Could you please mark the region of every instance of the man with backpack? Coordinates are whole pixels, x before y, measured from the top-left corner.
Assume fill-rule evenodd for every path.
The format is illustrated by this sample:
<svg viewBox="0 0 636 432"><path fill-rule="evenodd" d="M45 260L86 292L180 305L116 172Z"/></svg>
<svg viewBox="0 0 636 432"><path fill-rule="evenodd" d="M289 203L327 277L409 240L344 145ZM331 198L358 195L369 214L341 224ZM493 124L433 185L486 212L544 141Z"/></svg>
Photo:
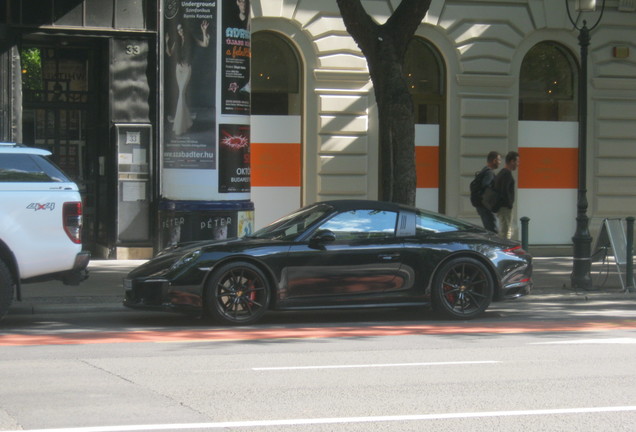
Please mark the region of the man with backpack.
<svg viewBox="0 0 636 432"><path fill-rule="evenodd" d="M482 221L484 228L494 233L498 233L497 226L496 217L493 211L485 207L482 201L482 197L486 188L493 186L495 175L494 170L498 168L501 161L501 155L495 151L490 151L487 156L487 163L485 167L476 173L474 178L470 185L471 203L476 209Z"/></svg>
<svg viewBox="0 0 636 432"><path fill-rule="evenodd" d="M505 165L496 176L493 187L497 192L499 197L499 207L497 215L501 232L501 236L508 239L512 238L513 234L512 211L515 198L515 181L512 172L518 169L519 163L519 152L511 151L505 156Z"/></svg>

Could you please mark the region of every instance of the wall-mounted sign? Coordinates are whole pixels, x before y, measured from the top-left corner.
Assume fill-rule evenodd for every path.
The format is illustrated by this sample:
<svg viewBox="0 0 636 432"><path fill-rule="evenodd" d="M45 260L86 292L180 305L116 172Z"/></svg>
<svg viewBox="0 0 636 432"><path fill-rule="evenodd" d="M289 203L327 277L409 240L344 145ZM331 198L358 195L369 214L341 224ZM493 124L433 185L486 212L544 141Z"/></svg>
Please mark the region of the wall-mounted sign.
<svg viewBox="0 0 636 432"><path fill-rule="evenodd" d="M250 129L249 125L223 124L219 126L219 192L223 193L246 192L250 192Z"/></svg>
<svg viewBox="0 0 636 432"><path fill-rule="evenodd" d="M250 115L250 72L251 42L249 8L249 0L224 0L222 26L223 33L222 54L223 63L222 68L222 114L229 114Z"/></svg>

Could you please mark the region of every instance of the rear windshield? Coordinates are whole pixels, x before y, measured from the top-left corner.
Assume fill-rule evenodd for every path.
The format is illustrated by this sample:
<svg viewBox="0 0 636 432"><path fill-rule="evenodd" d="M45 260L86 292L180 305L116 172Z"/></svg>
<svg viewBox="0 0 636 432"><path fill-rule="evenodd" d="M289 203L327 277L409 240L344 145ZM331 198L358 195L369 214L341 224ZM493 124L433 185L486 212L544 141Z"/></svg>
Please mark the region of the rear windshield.
<svg viewBox="0 0 636 432"><path fill-rule="evenodd" d="M58 168L51 162L42 156L29 154L10 154L2 153L0 156L0 182L71 182L71 180Z"/></svg>

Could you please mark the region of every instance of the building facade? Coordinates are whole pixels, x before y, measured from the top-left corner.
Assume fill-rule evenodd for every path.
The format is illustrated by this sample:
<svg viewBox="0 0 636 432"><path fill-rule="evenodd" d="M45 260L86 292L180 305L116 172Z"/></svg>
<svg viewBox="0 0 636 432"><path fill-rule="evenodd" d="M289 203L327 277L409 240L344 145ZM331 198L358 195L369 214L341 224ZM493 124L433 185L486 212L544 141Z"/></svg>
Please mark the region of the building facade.
<svg viewBox="0 0 636 432"><path fill-rule="evenodd" d="M82 184L86 208L86 238L99 254L112 258L142 257L166 244L160 239L167 226L181 223L164 206L176 178L166 158L168 112L166 36L168 16L180 7L234 7L244 0L191 1L111 0L8 0L0 14L1 138L51 148L59 164ZM469 183L490 150L520 152L516 217L530 217L529 245L569 246L576 224L578 160L578 83L581 76L580 49L564 0L434 1L407 50L405 69L416 107L417 206L476 222L480 221L469 199ZM378 198L381 175L378 170L377 109L365 59L345 28L334 0L251 0L251 101L250 136L251 186L246 198L253 204L255 228L301 205L332 198ZM591 33L588 68L587 192L591 234L595 237L604 218L620 218L636 214L636 2L632 0L607 0L599 25ZM388 0L364 0L364 7L382 23L400 2ZM204 202L203 219L218 225L214 197ZM577 13L571 0L572 19L593 23L601 12ZM27 81L36 66L40 67L38 84ZM207 85L200 82L193 91L200 93ZM216 65L224 61L219 51ZM225 166L221 159L215 169Z"/></svg>

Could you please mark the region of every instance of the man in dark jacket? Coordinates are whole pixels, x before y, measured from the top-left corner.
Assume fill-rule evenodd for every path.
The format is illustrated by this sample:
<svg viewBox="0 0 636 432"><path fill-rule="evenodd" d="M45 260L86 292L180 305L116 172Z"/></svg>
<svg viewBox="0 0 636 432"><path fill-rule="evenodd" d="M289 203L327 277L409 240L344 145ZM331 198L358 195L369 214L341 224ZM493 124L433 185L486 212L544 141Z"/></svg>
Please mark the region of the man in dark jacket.
<svg viewBox="0 0 636 432"><path fill-rule="evenodd" d="M483 195L483 191L489 186L492 187L495 178L495 174L494 170L498 168L501 161L501 155L495 151L490 151L487 156L487 164L481 171L479 175L483 173L481 185L481 190L480 195ZM492 232L497 233L497 226L495 214L490 210L483 206L484 205L480 203L475 207L482 221L484 228Z"/></svg>
<svg viewBox="0 0 636 432"><path fill-rule="evenodd" d="M494 181L494 189L498 192L500 201L500 207L497 213L500 229L500 235L505 238L511 239L513 234L512 212L515 196L515 181L512 172L518 169L519 163L519 154L514 151L510 151L505 158L505 165L497 175Z"/></svg>

